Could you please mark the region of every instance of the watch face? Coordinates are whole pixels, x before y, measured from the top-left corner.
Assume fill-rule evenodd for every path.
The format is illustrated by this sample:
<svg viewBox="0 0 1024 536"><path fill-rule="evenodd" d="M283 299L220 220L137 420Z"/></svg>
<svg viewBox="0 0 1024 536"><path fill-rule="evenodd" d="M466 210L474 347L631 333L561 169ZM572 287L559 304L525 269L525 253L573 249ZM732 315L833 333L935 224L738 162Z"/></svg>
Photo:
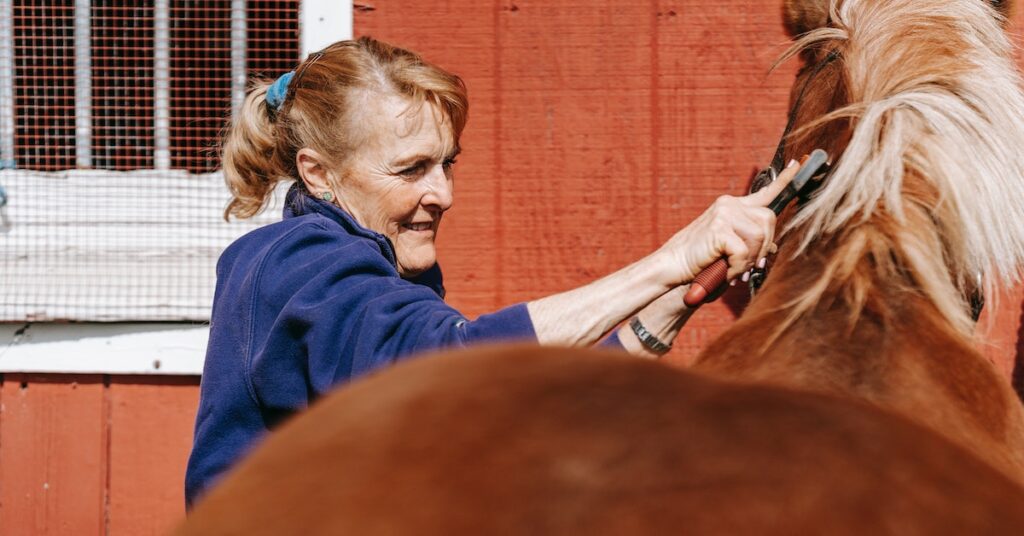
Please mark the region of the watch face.
<svg viewBox="0 0 1024 536"><path fill-rule="evenodd" d="M749 191L750 194L756 193L773 182L779 173L772 167L770 166L763 169L756 175L751 184Z"/></svg>

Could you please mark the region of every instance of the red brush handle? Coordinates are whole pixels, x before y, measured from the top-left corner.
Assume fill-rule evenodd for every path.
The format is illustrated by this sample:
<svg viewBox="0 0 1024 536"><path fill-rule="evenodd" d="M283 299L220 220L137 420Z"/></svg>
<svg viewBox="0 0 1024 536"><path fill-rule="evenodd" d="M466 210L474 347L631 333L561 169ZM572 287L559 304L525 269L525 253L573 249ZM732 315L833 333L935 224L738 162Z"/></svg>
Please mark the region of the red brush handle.
<svg viewBox="0 0 1024 536"><path fill-rule="evenodd" d="M705 300L726 283L728 271L728 264L726 258L721 258L701 271L694 279L688 292L683 299L686 306L693 308L702 304Z"/></svg>

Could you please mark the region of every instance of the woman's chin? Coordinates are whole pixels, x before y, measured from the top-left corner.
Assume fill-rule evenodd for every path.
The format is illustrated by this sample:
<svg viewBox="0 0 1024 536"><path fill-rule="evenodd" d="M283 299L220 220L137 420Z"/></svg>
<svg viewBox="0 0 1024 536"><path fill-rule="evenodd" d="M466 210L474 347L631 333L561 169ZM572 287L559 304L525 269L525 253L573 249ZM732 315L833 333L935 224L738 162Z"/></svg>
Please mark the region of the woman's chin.
<svg viewBox="0 0 1024 536"><path fill-rule="evenodd" d="M432 246L429 251L420 251L404 252L400 251L397 253L399 273L404 278L411 278L419 275L433 267L436 262L436 255ZM417 248L421 250L427 248Z"/></svg>

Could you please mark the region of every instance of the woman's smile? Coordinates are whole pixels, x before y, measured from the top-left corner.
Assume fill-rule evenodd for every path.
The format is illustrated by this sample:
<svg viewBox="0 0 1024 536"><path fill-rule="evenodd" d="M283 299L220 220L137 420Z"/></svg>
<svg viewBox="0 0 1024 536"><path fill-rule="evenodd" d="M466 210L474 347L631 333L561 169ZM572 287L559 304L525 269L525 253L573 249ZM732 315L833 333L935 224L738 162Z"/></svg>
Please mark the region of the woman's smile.
<svg viewBox="0 0 1024 536"><path fill-rule="evenodd" d="M430 222L410 223L404 223L400 226L407 231L428 233L433 234L434 232L434 224L431 220Z"/></svg>

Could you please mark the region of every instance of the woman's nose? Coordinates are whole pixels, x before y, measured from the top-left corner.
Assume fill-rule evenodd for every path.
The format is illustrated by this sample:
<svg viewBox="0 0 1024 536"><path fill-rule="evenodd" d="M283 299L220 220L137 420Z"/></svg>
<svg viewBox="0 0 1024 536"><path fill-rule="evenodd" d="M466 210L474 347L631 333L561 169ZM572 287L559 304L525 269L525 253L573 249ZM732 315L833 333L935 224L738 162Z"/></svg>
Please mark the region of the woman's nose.
<svg viewBox="0 0 1024 536"><path fill-rule="evenodd" d="M425 183L427 190L423 199L423 204L436 207L442 211L449 209L453 202L453 198L452 181L442 166L436 166L425 178Z"/></svg>

